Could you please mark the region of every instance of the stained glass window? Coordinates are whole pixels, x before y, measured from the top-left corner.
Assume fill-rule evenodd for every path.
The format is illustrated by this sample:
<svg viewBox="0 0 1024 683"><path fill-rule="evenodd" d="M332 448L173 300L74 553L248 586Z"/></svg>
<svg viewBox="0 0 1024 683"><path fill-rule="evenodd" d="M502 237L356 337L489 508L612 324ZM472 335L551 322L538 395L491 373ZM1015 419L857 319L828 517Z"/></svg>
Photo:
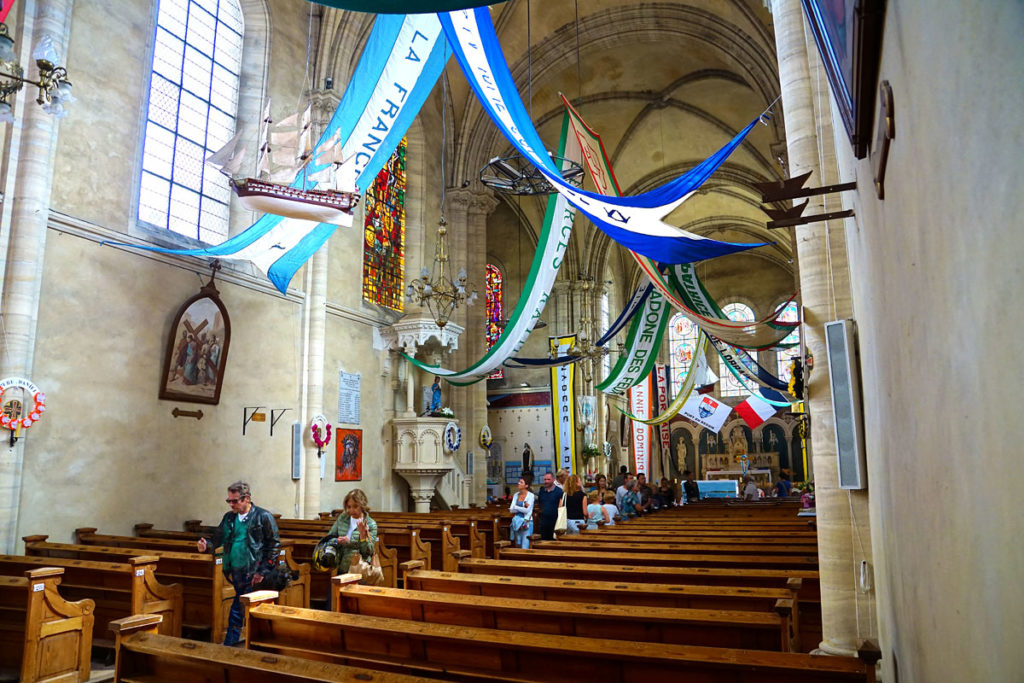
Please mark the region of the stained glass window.
<svg viewBox="0 0 1024 683"><path fill-rule="evenodd" d="M720 360L720 368L718 373L720 377L720 396L748 396L750 392L738 381L726 365ZM741 303L732 303L723 307L723 311L729 319L738 322L755 322L754 314L751 308Z"/></svg>
<svg viewBox="0 0 1024 683"><path fill-rule="evenodd" d="M502 332L503 314L503 279L500 270L492 264L487 264L486 269L485 296L486 333L485 333L488 349L496 343ZM503 379L503 370L499 367L495 372L488 376L488 379Z"/></svg>
<svg viewBox="0 0 1024 683"><path fill-rule="evenodd" d="M779 379L788 384L792 376L790 365L792 359L800 357L800 332L798 327L780 342L780 346L793 345L788 348L781 348L777 350L777 366ZM781 322L799 322L799 310L796 301L789 301L778 317Z"/></svg>
<svg viewBox="0 0 1024 683"><path fill-rule="evenodd" d="M363 299L367 302L380 305L399 312L403 311L404 293L404 259L406 168L407 140L403 139L392 156L378 174L365 194L364 220L363 279Z"/></svg>
<svg viewBox="0 0 1024 683"><path fill-rule="evenodd" d="M669 328L670 374L670 387L672 396L677 395L696 353L699 329L695 324L681 313L677 313L670 319Z"/></svg>
<svg viewBox="0 0 1024 683"><path fill-rule="evenodd" d="M160 0L152 61L137 218L142 222L209 243L221 242L228 234L230 191L227 178L205 164L205 158L228 142L235 131L243 35L243 18L238 0Z"/></svg>

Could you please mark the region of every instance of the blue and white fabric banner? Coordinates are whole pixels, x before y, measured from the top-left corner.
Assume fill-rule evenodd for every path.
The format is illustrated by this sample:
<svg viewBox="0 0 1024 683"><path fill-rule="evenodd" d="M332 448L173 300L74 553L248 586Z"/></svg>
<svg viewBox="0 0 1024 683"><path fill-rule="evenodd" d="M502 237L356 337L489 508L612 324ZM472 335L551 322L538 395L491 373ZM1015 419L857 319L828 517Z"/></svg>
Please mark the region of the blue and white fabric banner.
<svg viewBox="0 0 1024 683"><path fill-rule="evenodd" d="M318 147L337 135L341 141L344 156L354 155L358 173L356 184L362 193L386 162L416 116L440 75L449 56L436 14L419 15L384 15L377 17L363 53L340 103L317 143ZM246 230L218 245L197 249L174 249L128 244L117 244L162 253L251 261L264 272L279 291L285 293L294 274L323 245L336 229L336 225L291 219L266 213ZM290 185L294 187L315 187L315 183L300 176ZM310 164L305 175L312 175L326 166Z"/></svg>
<svg viewBox="0 0 1024 683"><path fill-rule="evenodd" d="M487 112L517 150L530 160L552 185L612 239L632 250L665 263L685 263L742 251L764 244L740 244L715 241L664 223L662 219L694 192L742 141L758 120L753 121L720 150L686 174L650 192L630 197L607 196L579 190L564 180L548 154L525 109L509 72L487 9L478 8L439 14L446 35L467 79Z"/></svg>

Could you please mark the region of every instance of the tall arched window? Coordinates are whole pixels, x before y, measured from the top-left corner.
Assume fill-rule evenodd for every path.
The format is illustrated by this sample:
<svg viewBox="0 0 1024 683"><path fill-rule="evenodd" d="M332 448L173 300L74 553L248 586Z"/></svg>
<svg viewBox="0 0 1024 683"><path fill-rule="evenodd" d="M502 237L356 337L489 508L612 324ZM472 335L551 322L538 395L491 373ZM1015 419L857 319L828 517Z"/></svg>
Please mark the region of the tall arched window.
<svg viewBox="0 0 1024 683"><path fill-rule="evenodd" d="M401 312L404 306L404 245L405 229L406 157L407 143L404 137L389 160L377 175L365 194L364 213L363 274L363 300Z"/></svg>
<svg viewBox="0 0 1024 683"><path fill-rule="evenodd" d="M677 395L694 358L696 352L699 329L691 320L681 313L677 313L670 319L669 328L670 376L670 388L673 396Z"/></svg>
<svg viewBox="0 0 1024 683"><path fill-rule="evenodd" d="M600 328L598 332L599 337L603 335L608 329L610 324L610 297L609 292L605 291L600 296L599 320ZM605 354L601 360L602 373L601 378L607 378L611 370L611 358L610 354Z"/></svg>
<svg viewBox="0 0 1024 683"><path fill-rule="evenodd" d="M486 328L485 333L488 350L494 345L500 336L503 328L503 278L499 269L491 264L487 264L485 279L485 304ZM503 370L499 368L489 375L487 379L503 379Z"/></svg>
<svg viewBox="0 0 1024 683"><path fill-rule="evenodd" d="M790 366L792 358L800 358L800 328L795 328L793 332L780 342L780 347L777 351L777 369L779 379L788 383L792 376ZM778 319L783 322L799 322L799 306L794 300L786 303Z"/></svg>
<svg viewBox="0 0 1024 683"><path fill-rule="evenodd" d="M720 365L718 373L720 377L720 395L724 397L729 396L746 396L750 394L740 383L721 359L719 359ZM755 322L755 317L751 308L741 303L730 303L723 307L723 311L730 320L738 322Z"/></svg>
<svg viewBox="0 0 1024 683"><path fill-rule="evenodd" d="M227 178L205 164L205 158L224 145L235 132L242 53L243 17L238 0L160 0L154 44L137 219L144 223L208 243L221 242L228 234L230 191Z"/></svg>

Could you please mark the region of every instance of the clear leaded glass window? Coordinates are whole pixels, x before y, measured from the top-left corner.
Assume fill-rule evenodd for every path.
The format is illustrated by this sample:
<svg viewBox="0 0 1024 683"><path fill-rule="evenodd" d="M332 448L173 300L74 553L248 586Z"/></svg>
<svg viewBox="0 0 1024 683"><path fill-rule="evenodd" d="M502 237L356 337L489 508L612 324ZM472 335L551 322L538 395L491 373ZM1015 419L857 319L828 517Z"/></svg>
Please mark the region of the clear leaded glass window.
<svg viewBox="0 0 1024 683"><path fill-rule="evenodd" d="M681 313L677 313L669 321L670 378L670 387L672 396L677 395L693 361L696 352L699 329L694 323Z"/></svg>
<svg viewBox="0 0 1024 683"><path fill-rule="evenodd" d="M750 394L735 377L723 361L719 358L720 396L746 396ZM741 303L732 303L723 307L723 312L730 320L738 322L755 322L755 317L751 308Z"/></svg>
<svg viewBox="0 0 1024 683"><path fill-rule="evenodd" d="M138 207L139 221L208 243L221 242L228 234L230 191L227 178L216 170L205 165L205 158L225 144L234 135L242 51L243 19L238 0L159 0L152 66Z"/></svg>

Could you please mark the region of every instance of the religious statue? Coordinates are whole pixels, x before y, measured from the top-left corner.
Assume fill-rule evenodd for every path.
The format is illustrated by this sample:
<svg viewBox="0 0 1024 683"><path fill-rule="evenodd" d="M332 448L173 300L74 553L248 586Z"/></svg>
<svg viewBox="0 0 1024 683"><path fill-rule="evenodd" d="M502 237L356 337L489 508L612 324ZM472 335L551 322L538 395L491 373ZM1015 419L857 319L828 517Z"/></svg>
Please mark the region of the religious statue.
<svg viewBox="0 0 1024 683"><path fill-rule="evenodd" d="M524 447L522 453L522 471L524 476L529 476L530 478L526 483L531 483L533 476L533 466L534 460L532 450L528 443L524 443Z"/></svg>
<svg viewBox="0 0 1024 683"><path fill-rule="evenodd" d="M439 377L435 377L431 390L431 399L428 411L431 415L438 414L442 407L441 388L441 381Z"/></svg>
<svg viewBox="0 0 1024 683"><path fill-rule="evenodd" d="M729 454L736 456L746 454L748 449L747 441L742 429L743 428L737 426L733 428L730 434L729 449Z"/></svg>

